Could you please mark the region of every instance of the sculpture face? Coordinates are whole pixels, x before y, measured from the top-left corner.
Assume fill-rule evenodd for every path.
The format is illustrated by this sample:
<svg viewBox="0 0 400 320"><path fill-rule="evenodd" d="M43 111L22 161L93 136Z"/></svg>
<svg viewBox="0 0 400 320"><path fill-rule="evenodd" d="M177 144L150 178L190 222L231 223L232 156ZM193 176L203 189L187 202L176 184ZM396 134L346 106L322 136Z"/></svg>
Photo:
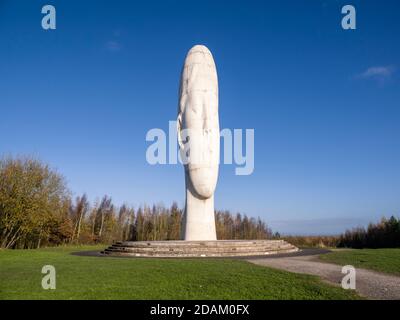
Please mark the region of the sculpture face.
<svg viewBox="0 0 400 320"><path fill-rule="evenodd" d="M213 194L215 190L218 178L219 146L220 139L219 128L218 105L218 82L215 64L211 53L205 46L197 45L192 48L187 54L181 76L180 95L178 115L178 138L181 149L181 157L188 160L185 166L186 173L197 197L204 199L210 198Z"/></svg>

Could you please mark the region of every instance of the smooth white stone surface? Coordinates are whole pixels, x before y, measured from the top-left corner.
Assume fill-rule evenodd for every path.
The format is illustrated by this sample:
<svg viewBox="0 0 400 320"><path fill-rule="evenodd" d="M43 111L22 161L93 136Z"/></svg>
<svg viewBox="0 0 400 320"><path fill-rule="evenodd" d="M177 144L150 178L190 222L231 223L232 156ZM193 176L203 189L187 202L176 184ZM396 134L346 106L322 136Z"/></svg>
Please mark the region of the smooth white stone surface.
<svg viewBox="0 0 400 320"><path fill-rule="evenodd" d="M187 54L182 71L180 84L178 114L178 139L182 159L188 159L185 168L186 200L182 231L184 240L216 240L216 235L214 211L214 192L217 184L220 146L220 138L218 108L218 80L216 68L211 52L204 45L196 45Z"/></svg>

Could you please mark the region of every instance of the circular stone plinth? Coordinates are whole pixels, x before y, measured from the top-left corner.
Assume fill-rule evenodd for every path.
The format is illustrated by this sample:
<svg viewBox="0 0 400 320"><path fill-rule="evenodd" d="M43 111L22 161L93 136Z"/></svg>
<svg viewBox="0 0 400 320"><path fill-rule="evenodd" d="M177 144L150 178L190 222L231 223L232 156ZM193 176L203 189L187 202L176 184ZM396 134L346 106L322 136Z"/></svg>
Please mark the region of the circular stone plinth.
<svg viewBox="0 0 400 320"><path fill-rule="evenodd" d="M146 257L172 257L176 258L183 257L229 257L252 256L264 256L273 254L298 252L298 248L283 240L228 240L206 241L185 241L135 241L117 242L103 251L102 253L106 255L121 256Z"/></svg>

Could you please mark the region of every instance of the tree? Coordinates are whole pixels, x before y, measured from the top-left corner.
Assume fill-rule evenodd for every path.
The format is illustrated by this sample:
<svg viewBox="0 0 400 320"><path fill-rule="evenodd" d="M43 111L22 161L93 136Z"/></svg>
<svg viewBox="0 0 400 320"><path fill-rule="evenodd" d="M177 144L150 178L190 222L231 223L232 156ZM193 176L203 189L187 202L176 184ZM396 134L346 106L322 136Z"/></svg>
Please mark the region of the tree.
<svg viewBox="0 0 400 320"><path fill-rule="evenodd" d="M59 174L38 160L30 158L21 158L15 159L10 157L5 159L0 160L0 247L5 248L20 247L27 248L32 248L40 246L41 242L49 239L51 232L55 225L62 223L65 216L65 212L66 204L69 199L69 191L67 190L64 178Z"/></svg>
<svg viewBox="0 0 400 320"><path fill-rule="evenodd" d="M174 202L169 209L161 204L149 206L140 206L137 211L126 205L116 208L113 204L111 198L106 195L91 206L85 193L72 200L63 177L43 163L37 160L29 158L7 158L0 161L0 248L38 248L44 245L57 245L70 242L88 244L100 242L105 244L115 241L134 240L177 240L181 238L181 229L183 217L183 210ZM264 239L272 236L266 224L260 219L249 218L239 213L235 216L228 211L216 211L215 216L217 235L218 239ZM380 239L399 239L399 222L393 218L388 221L382 221L378 228L374 227L374 234Z"/></svg>
<svg viewBox="0 0 400 320"><path fill-rule="evenodd" d="M70 209L74 227L71 239L72 241L76 239L76 240L80 241L79 240L82 224L82 222L89 209L89 203L87 199L87 195L83 194L82 198L78 196L75 201L75 206Z"/></svg>
<svg viewBox="0 0 400 320"><path fill-rule="evenodd" d="M177 203L175 202L174 202L171 207L169 211L167 227L167 240L175 240L180 239L181 232L181 228L182 212L178 207Z"/></svg>

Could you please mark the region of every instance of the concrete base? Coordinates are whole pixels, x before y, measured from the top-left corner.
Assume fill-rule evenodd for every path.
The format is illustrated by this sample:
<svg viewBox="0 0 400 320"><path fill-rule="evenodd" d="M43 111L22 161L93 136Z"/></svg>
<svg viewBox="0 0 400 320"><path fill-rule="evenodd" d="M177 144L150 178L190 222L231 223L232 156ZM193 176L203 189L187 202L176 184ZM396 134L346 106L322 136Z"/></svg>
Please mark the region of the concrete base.
<svg viewBox="0 0 400 320"><path fill-rule="evenodd" d="M141 257L172 257L176 258L185 257L229 257L252 256L264 256L273 254L298 252L298 248L283 240L226 240L204 241L134 241L118 242L107 248L102 253L107 255Z"/></svg>

